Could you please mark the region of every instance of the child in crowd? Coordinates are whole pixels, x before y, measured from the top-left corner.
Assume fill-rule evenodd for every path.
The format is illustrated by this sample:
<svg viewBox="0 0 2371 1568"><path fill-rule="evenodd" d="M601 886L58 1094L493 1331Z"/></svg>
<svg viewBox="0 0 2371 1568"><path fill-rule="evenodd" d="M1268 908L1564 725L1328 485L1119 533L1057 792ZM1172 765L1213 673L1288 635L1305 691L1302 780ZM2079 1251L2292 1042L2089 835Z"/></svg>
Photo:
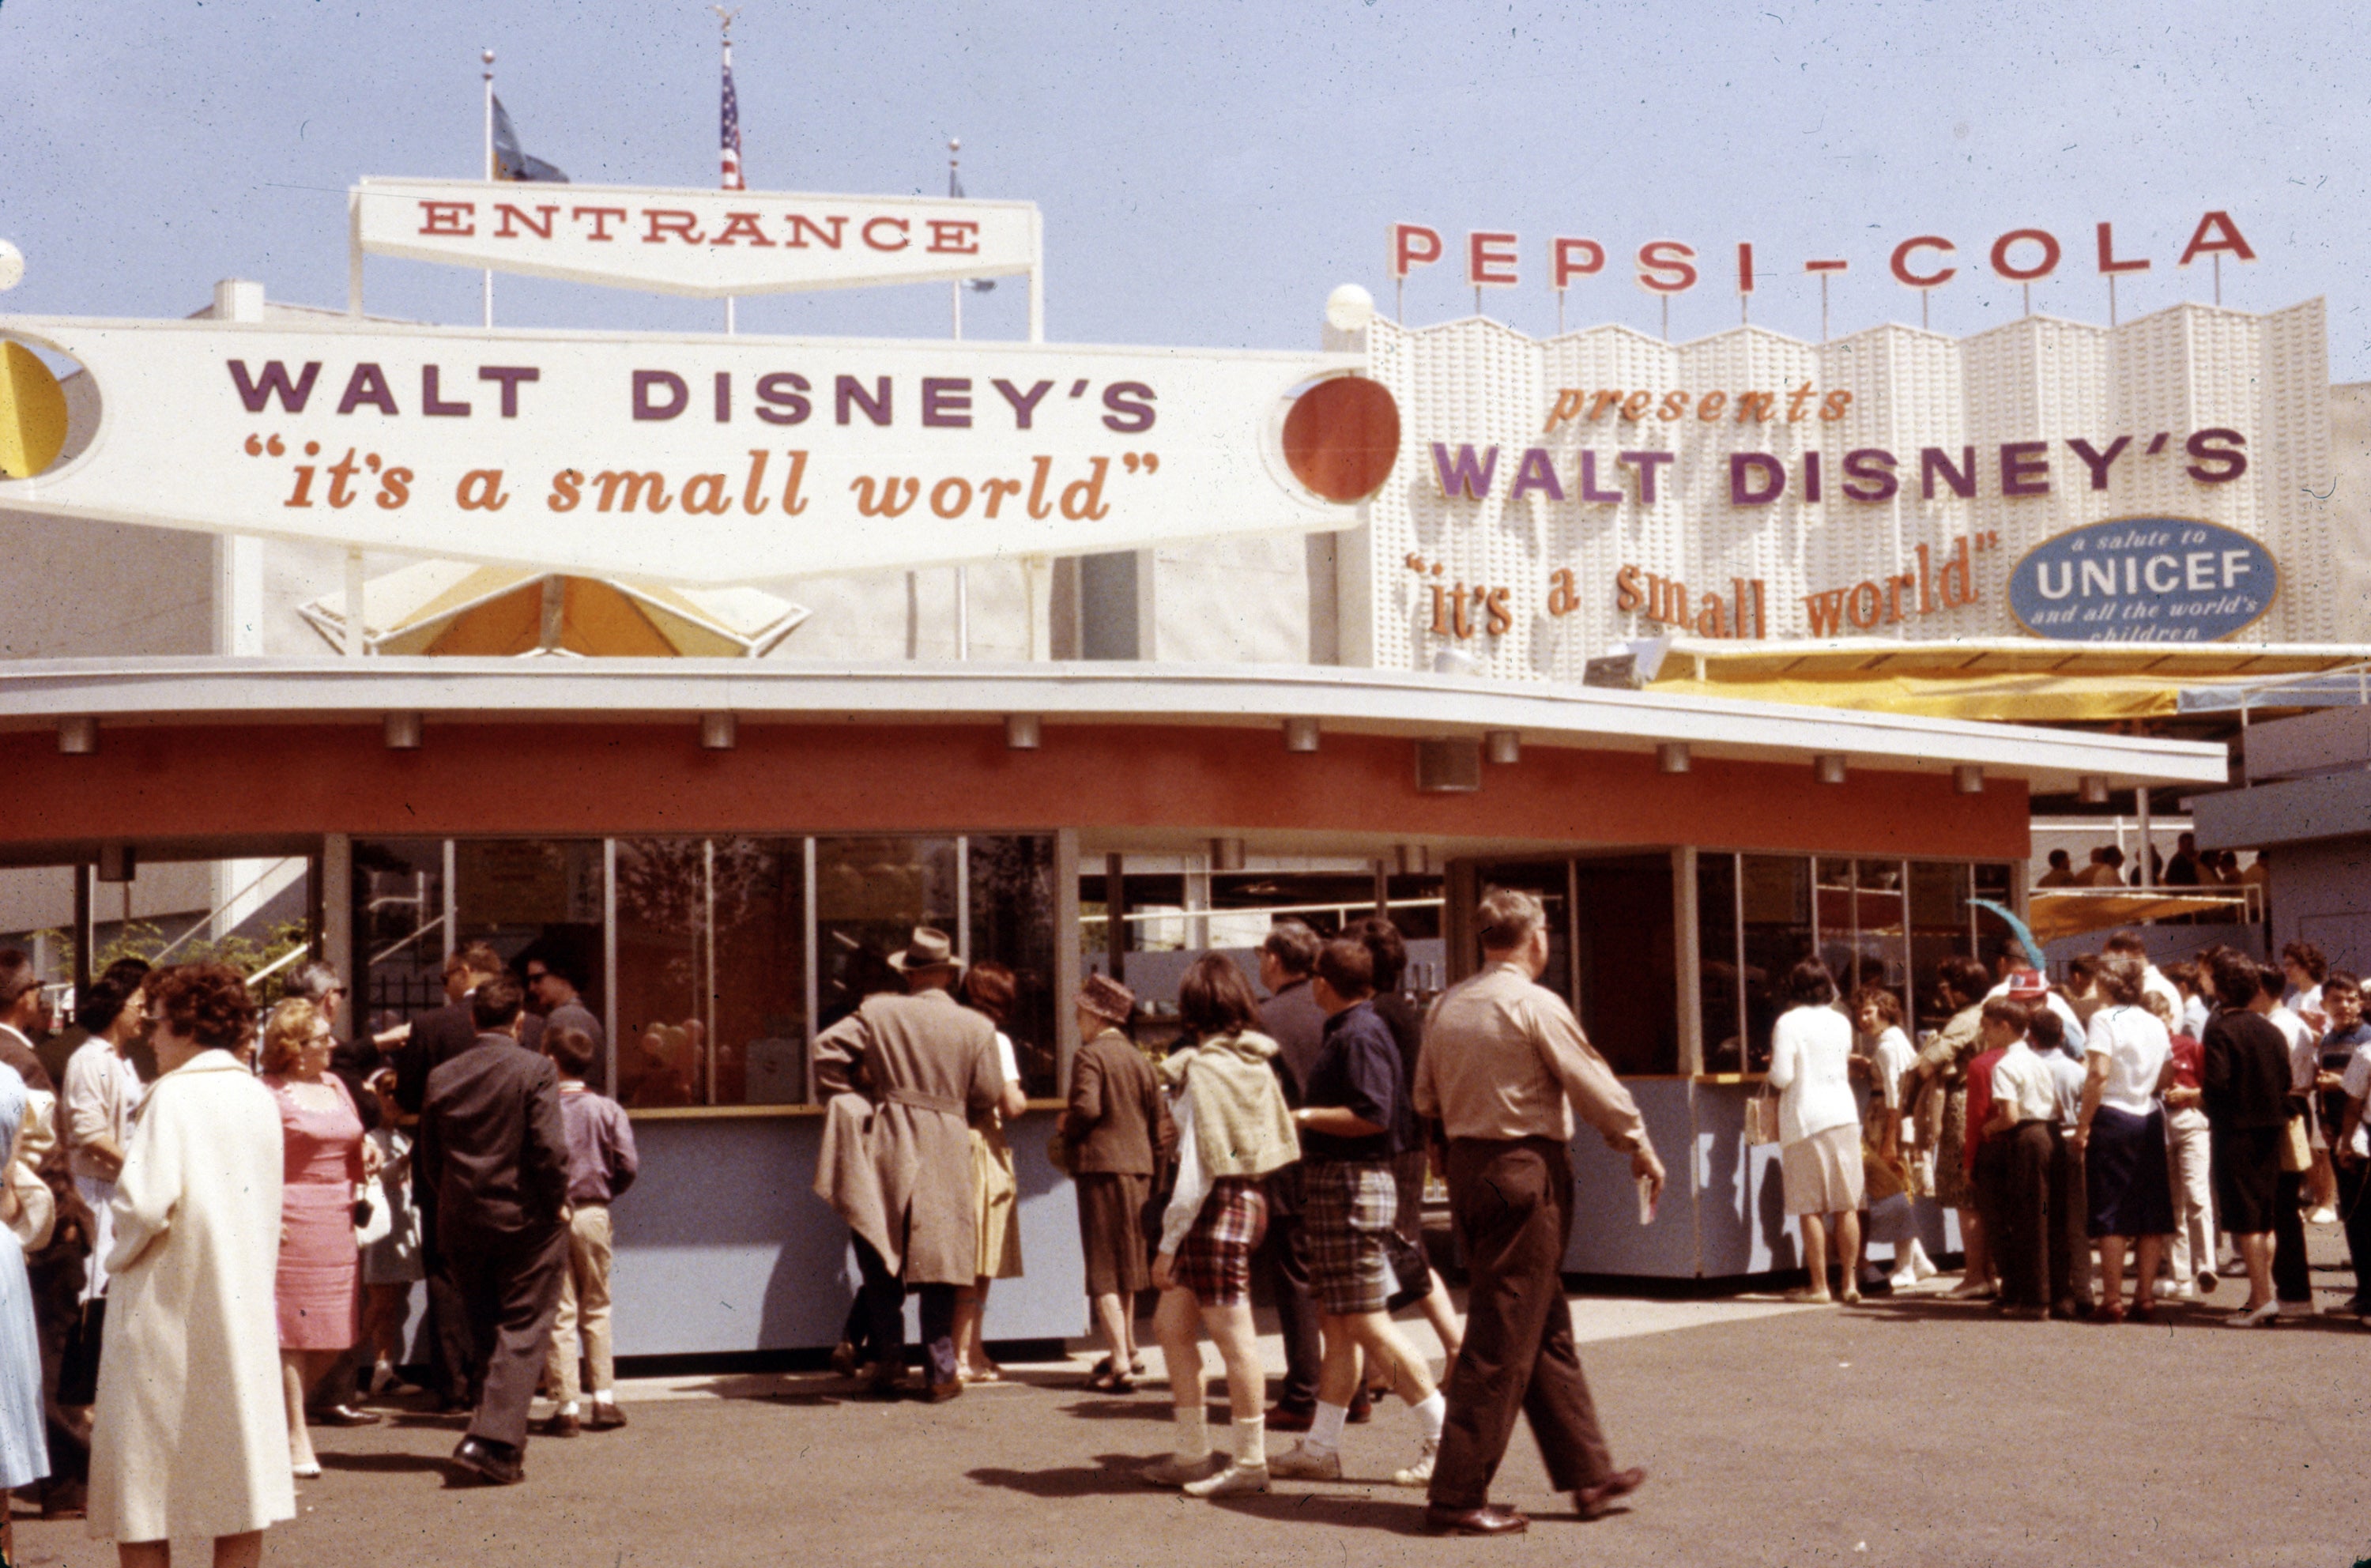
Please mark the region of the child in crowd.
<svg viewBox="0 0 2371 1568"><path fill-rule="evenodd" d="M2074 1320L2088 1314L2093 1297L2091 1281L2092 1253L2088 1233L2082 1156L2070 1138L2079 1121L2081 1096L2087 1074L2085 1066L2065 1054L2064 1022L2053 1010L2037 1009L2028 1026L2029 1043L2050 1074L2054 1101L2048 1200L2050 1312L2054 1319Z"/></svg>
<svg viewBox="0 0 2371 1568"><path fill-rule="evenodd" d="M394 1068L376 1073L366 1087L377 1101L376 1124L364 1136L378 1147L381 1161L374 1204L387 1217L386 1232L363 1247L361 1267L364 1298L361 1343L376 1358L367 1388L372 1397L411 1390L399 1377L412 1286L422 1278L421 1216L413 1200L411 1167L411 1136L399 1127Z"/></svg>
<svg viewBox="0 0 2371 1568"><path fill-rule="evenodd" d="M2371 1063L2371 1026L2363 1022L2364 998L2360 979L2346 970L2328 970L2318 998L2329 1027L2319 1044L2316 1105L2336 1170L2338 1209L2345 1224L2356 1287L2346 1309L2358 1315L2371 1313L2371 1202L2365 1201L2366 1173L2371 1167L2343 1146L2352 1140L2347 1115L2350 1084L2361 1085L2365 1072L2357 1063Z"/></svg>
<svg viewBox="0 0 2371 1568"><path fill-rule="evenodd" d="M2048 1204L2057 1101L2053 1071L2033 1051L2026 1036L2036 1013L2056 1016L2017 998L2028 990L2013 982L2010 997L1987 1001L1982 1020L1987 1055L1997 1050L1988 1078L1989 1101L1976 1173L1980 1197L1988 1198L1985 1223L2001 1284L2000 1309L2010 1317L2044 1318L2050 1306ZM2031 980L2030 994L2040 996L2039 976L2027 973L2018 978Z"/></svg>
<svg viewBox="0 0 2371 1568"><path fill-rule="evenodd" d="M2144 1001L2169 1031L2175 1075L2165 1094L2169 1169L2174 1204L2175 1229L2169 1253L2169 1275L2154 1284L2157 1297L2190 1301L2219 1282L2215 1270L2215 1228L2211 1171L2211 1129L2203 1109L2203 1045L2162 996L2151 992ZM2194 983L2195 966L2175 965L2167 972L2183 985L2176 971L2189 968Z"/></svg>
<svg viewBox="0 0 2371 1568"><path fill-rule="evenodd" d="M559 1068L561 1108L570 1162L568 1199L572 1208L569 1253L546 1371L559 1407L543 1425L548 1435L573 1437L584 1425L596 1430L624 1426L626 1419L617 1401L610 1328L611 1202L629 1189L638 1171L638 1159L630 1123L619 1103L588 1089L584 1078L596 1060L596 1044L584 1031L562 1026L547 1029L542 1048ZM592 1411L581 1412L580 1354L590 1373Z"/></svg>
<svg viewBox="0 0 2371 1568"><path fill-rule="evenodd" d="M1868 1112L1863 1117L1865 1182L1868 1209L1863 1227L1863 1250L1872 1243L1891 1245L1893 1272L1889 1281L1864 1261L1861 1284L1865 1293L1876 1284L1904 1290L1938 1272L1926 1253L1917 1232L1913 1203L1914 1186L1907 1154L1905 1079L1916 1055L1902 1025L1902 1004L1898 993L1884 986L1867 985L1853 997L1853 1011L1870 1083Z"/></svg>

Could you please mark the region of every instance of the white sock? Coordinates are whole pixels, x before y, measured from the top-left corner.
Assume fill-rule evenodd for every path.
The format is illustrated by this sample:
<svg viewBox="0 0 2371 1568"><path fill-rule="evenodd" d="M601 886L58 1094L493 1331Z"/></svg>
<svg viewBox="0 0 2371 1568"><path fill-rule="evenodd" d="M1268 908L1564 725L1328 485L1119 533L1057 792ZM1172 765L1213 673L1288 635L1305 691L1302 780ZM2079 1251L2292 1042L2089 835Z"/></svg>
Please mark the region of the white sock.
<svg viewBox="0 0 2371 1568"><path fill-rule="evenodd" d="M580 1414L580 1408L577 1402L571 1401L561 1405L557 1413L561 1415L573 1417Z"/></svg>
<svg viewBox="0 0 2371 1568"><path fill-rule="evenodd" d="M1257 1415L1247 1421L1238 1420L1232 1422L1231 1429L1236 1466L1244 1469L1265 1469L1266 1462L1264 1415Z"/></svg>
<svg viewBox="0 0 2371 1568"><path fill-rule="evenodd" d="M1178 1404L1172 1406L1175 1430L1173 1449L1177 1459L1189 1464L1198 1462L1209 1457L1211 1451L1208 1424L1208 1408L1200 1401L1190 1404Z"/></svg>
<svg viewBox="0 0 2371 1568"><path fill-rule="evenodd" d="M1446 1405L1444 1395L1437 1391L1412 1408L1418 1422L1422 1437L1428 1442L1438 1442L1441 1436L1445 1423Z"/></svg>
<svg viewBox="0 0 2371 1568"><path fill-rule="evenodd" d="M594 1402L601 1404L612 1404L616 1402L614 1389L594 1390L592 1397Z"/></svg>
<svg viewBox="0 0 2371 1568"><path fill-rule="evenodd" d="M1321 1400L1316 1403L1312 1426L1303 1442L1309 1448L1323 1451L1334 1451L1338 1449L1347 1422L1347 1406L1329 1403Z"/></svg>

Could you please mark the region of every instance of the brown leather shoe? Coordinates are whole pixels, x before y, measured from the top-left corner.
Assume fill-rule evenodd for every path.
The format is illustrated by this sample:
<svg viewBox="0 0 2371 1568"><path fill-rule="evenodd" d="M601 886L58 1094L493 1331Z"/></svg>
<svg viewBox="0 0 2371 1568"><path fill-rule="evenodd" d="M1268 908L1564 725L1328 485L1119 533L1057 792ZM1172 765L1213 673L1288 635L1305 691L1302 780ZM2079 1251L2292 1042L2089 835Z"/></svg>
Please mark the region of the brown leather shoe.
<svg viewBox="0 0 2371 1568"><path fill-rule="evenodd" d="M946 1402L959 1397L964 1391L965 1384L959 1378L940 1382L931 1382L928 1387L925 1398L928 1402L934 1404Z"/></svg>
<svg viewBox="0 0 2371 1568"><path fill-rule="evenodd" d="M1268 1410L1265 1417L1265 1426L1266 1431L1291 1434L1301 1434L1310 1431L1313 1423L1314 1409L1301 1409L1280 1404Z"/></svg>
<svg viewBox="0 0 2371 1568"><path fill-rule="evenodd" d="M614 1401L593 1400L584 1424L595 1431L620 1428L627 1424L627 1417L622 1408Z"/></svg>
<svg viewBox="0 0 2371 1568"><path fill-rule="evenodd" d="M1425 1522L1428 1531L1465 1536L1498 1536L1526 1531L1528 1518L1517 1509L1489 1504L1474 1509L1456 1509L1428 1504L1425 1513Z"/></svg>
<svg viewBox="0 0 2371 1568"><path fill-rule="evenodd" d="M580 1416L562 1412L556 1412L541 1424L540 1430L544 1435L561 1438L573 1438L579 1435L582 1425Z"/></svg>
<svg viewBox="0 0 2371 1568"><path fill-rule="evenodd" d="M1645 1469L1636 1467L1614 1473L1596 1485L1578 1489L1575 1493L1579 1516L1585 1520L1593 1520L1604 1516L1617 1501L1636 1490L1648 1478Z"/></svg>
<svg viewBox="0 0 2371 1568"><path fill-rule="evenodd" d="M1363 1424L1371 1422L1373 1410L1373 1399L1369 1389L1362 1386L1359 1389L1347 1411L1346 1424Z"/></svg>

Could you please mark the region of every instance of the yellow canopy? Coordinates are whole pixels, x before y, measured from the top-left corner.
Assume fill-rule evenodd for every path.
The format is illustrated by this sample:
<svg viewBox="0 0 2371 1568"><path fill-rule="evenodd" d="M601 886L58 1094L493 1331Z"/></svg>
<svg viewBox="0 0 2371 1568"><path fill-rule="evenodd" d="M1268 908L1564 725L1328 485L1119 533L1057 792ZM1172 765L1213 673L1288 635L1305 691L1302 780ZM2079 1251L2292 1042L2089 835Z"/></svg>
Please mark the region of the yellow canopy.
<svg viewBox="0 0 2371 1568"><path fill-rule="evenodd" d="M2127 893L2106 890L2035 889L2029 894L2026 920L2035 938L2044 943L2099 930L2193 915L2217 916L2234 920L2243 918L2245 896L2237 890L2217 894L2202 893L2175 894L2141 890Z"/></svg>
<svg viewBox="0 0 2371 1568"><path fill-rule="evenodd" d="M2348 646L2072 644L2027 640L1911 643L1874 640L1759 643L1676 638L1662 660L1650 689L1663 693L2018 722L2102 722L2173 715L2182 688L2252 683L2352 665L2371 657L2371 649Z"/></svg>
<svg viewBox="0 0 2371 1568"><path fill-rule="evenodd" d="M363 592L364 644L382 655L507 656L522 655L762 657L808 617L807 609L754 588L688 589L430 559L371 580ZM343 647L347 596L341 593L306 604L301 613L333 646Z"/></svg>

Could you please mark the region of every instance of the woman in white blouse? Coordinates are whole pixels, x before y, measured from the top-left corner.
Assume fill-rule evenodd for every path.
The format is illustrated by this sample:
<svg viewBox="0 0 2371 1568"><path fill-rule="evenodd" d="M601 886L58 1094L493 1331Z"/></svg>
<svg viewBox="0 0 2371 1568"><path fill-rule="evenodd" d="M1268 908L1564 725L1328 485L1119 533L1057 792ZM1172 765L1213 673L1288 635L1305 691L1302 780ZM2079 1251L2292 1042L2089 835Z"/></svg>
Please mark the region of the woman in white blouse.
<svg viewBox="0 0 2371 1568"><path fill-rule="evenodd" d="M2175 1071L2169 1037L2164 1025L2139 1003L2145 980L2142 963L2125 954L2109 954L2100 966L2098 982L2109 1003L2094 1016L2086 1032L2087 1076L2074 1143L2084 1158L2088 1234L2098 1245L2101 1275L2100 1305L2092 1320L2107 1324L2151 1318L2151 1290L2162 1245L2175 1230L2162 1099ZM2122 1291L2123 1256L2137 1239L2135 1292L2128 1309Z"/></svg>
<svg viewBox="0 0 2371 1568"><path fill-rule="evenodd" d="M1864 1193L1859 1107L1849 1075L1855 1038L1851 1022L1833 1006L1838 991L1825 963L1808 957L1791 970L1785 989L1791 1007L1775 1022L1767 1083L1779 1091L1780 1152L1787 1212L1798 1219L1810 1283L1798 1298L1823 1303L1831 1299L1825 1266L1832 1224L1846 1305L1858 1303L1860 1295L1854 1269L1860 1245L1858 1212Z"/></svg>

